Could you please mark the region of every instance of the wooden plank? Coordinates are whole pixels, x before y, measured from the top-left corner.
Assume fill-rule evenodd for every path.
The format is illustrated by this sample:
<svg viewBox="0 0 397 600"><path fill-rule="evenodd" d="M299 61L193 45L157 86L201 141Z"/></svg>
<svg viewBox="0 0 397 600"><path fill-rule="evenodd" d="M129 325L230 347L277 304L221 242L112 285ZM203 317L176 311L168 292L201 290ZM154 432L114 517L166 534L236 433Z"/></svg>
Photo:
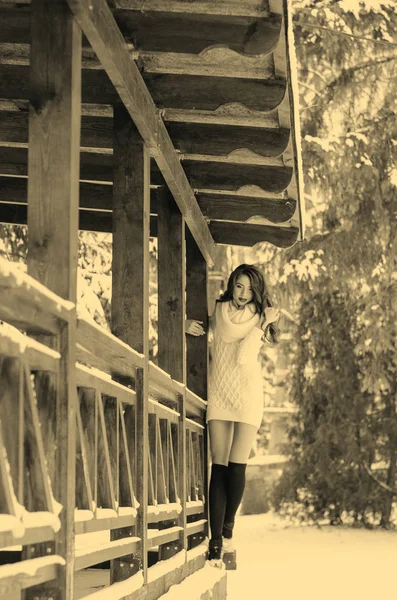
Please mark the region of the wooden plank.
<svg viewBox="0 0 397 600"><path fill-rule="evenodd" d="M167 108L191 110L218 110L221 106L231 103L240 103L250 110L259 111L270 111L276 109L284 98L286 86L284 79L255 80L251 79L234 79L227 77L212 77L178 74L146 73L144 77L146 85L158 108Z"/></svg>
<svg viewBox="0 0 397 600"><path fill-rule="evenodd" d="M79 210L79 230L105 232L111 233L113 224L112 213L103 211L93 211ZM10 204L0 203L0 223L23 224L27 224L27 205L15 204ZM150 237L157 237L157 219L154 217L150 217ZM47 319L46 323L42 327L43 331L38 331L45 333L48 331L51 333L56 333L57 329L47 329L47 327L54 327L51 320ZM100 357L93 355L93 361L95 358L96 363L88 363L94 366L105 364L103 360L101 363ZM32 330L35 331L35 325L33 325ZM101 365L98 368L105 370ZM15 322L18 322L17 316ZM114 368L117 370L117 366Z"/></svg>
<svg viewBox="0 0 397 600"><path fill-rule="evenodd" d="M296 200L289 198L268 198L249 196L243 196L227 194L212 194L200 192L196 197L204 216L211 220L221 220L226 218L231 221L245 221L253 217L258 216L265 218L274 223L282 223L287 221L293 217L296 209Z"/></svg>
<svg viewBox="0 0 397 600"><path fill-rule="evenodd" d="M260 54L248 55L238 54L226 47L214 46L199 55L193 54L169 52L156 52L137 50L133 44L127 44L130 58L138 62L144 73L182 73L194 75L216 76L249 79L268 79L274 76L274 67L273 54ZM0 42L0 63L4 64L25 65L29 63L29 44L8 43ZM83 46L82 64L84 69L101 69L101 64L92 48ZM7 106L6 102L2 99L1 104L3 108L15 111L16 105L11 103ZM92 110L92 107L83 107L83 111ZM18 103L19 110L23 110L23 104ZM85 126L82 121L82 138ZM104 116L106 109L103 114L97 116Z"/></svg>
<svg viewBox="0 0 397 600"><path fill-rule="evenodd" d="M24 468L29 474L29 481L33 497L32 499L33 503L32 507L28 509L33 511L42 510L52 512L56 511L53 505L53 498L50 481L48 477L45 451L43 441L36 397L36 392L33 386L30 370L25 360L23 363L24 392L25 400L25 451Z"/></svg>
<svg viewBox="0 0 397 600"><path fill-rule="evenodd" d="M112 149L113 145L113 126L112 119L107 117L87 116L83 115L81 121L81 138L80 143L82 148L86 147L93 148ZM25 111L6 111L2 110L0 113L0 140L5 143L18 143L20 144L28 142L28 113Z"/></svg>
<svg viewBox="0 0 397 600"><path fill-rule="evenodd" d="M157 193L158 233L158 363L159 367L169 373L172 378L183 383L186 379L185 350L185 333L184 329L185 319L185 227L184 220L173 198L168 189L160 189Z"/></svg>
<svg viewBox="0 0 397 600"><path fill-rule="evenodd" d="M181 167L178 157L154 103L137 67L131 60L123 38L105 0L99 0L94 5L87 0L66 0L110 78L143 139L150 149L194 236L206 259L212 264L213 244L207 225L199 210L192 191Z"/></svg>
<svg viewBox="0 0 397 600"><path fill-rule="evenodd" d="M174 541L178 539L182 530L181 526L175 526L170 528L167 530L160 530L157 534L155 531L157 530L149 530L150 533L148 541L148 548L150 548Z"/></svg>
<svg viewBox="0 0 397 600"><path fill-rule="evenodd" d="M114 176L113 169L113 156L111 152L104 152L82 151L80 154L80 180L88 181L113 183ZM27 176L27 148L0 146L0 173L4 175L10 175ZM160 171L152 160L151 171L151 181L153 185L164 185L164 180Z"/></svg>
<svg viewBox="0 0 397 600"><path fill-rule="evenodd" d="M134 391L112 380L106 375L83 365L77 364L76 369L77 386L85 388L98 389L105 395L117 398L124 403L128 405L135 405L136 399L136 395Z"/></svg>
<svg viewBox="0 0 397 600"><path fill-rule="evenodd" d="M53 580L57 577L62 560L61 556L53 556L51 557L40 557L22 561L8 568L2 567L5 571L0 574L0 593L3 598L10 599L18 598L21 590L29 590L25 593L25 597L32 591L28 588L36 587L36 598L38 591L37 586L46 582ZM10 571L15 573L11 575Z"/></svg>
<svg viewBox="0 0 397 600"><path fill-rule="evenodd" d="M134 537L130 537L121 540L111 541L98 547L92 547L76 549L75 568L76 571L98 564L105 561L114 559L123 556L131 555L136 549L139 543L139 538Z"/></svg>
<svg viewBox="0 0 397 600"><path fill-rule="evenodd" d="M246 186L255 186L261 188L264 192L279 193L285 190L291 181L293 170L289 167L280 167L270 166L237 164L232 162L226 162L202 161L200 162L183 160L182 165L191 184L194 189L236 191Z"/></svg>
<svg viewBox="0 0 397 600"><path fill-rule="evenodd" d="M167 421L167 431L169 451L169 492L170 502L177 502L178 498L177 471L177 462L178 458L177 453L177 448L174 448L173 438L172 434L172 430L177 428L177 425L174 425Z"/></svg>
<svg viewBox="0 0 397 600"><path fill-rule="evenodd" d="M150 493L148 503L151 505L156 506L158 502L158 468L157 468L159 457L158 453L157 432L156 422L157 418L155 414L149 412L148 419L148 431L149 453L149 469L150 489Z"/></svg>
<svg viewBox="0 0 397 600"><path fill-rule="evenodd" d="M67 322L72 320L74 311L74 304L64 300L46 288L32 277L11 267L9 262L5 260L0 260L0 290L2 294L2 301L0 307L0 319L10 322L16 322L25 323L26 328L33 327L37 322L38 328L48 332L55 333L59 331L61 322Z"/></svg>
<svg viewBox="0 0 397 600"><path fill-rule="evenodd" d="M148 408L149 414L155 414L158 418L167 420L169 422L178 423L179 419L179 413L176 411L156 401L151 398L149 398Z"/></svg>
<svg viewBox="0 0 397 600"><path fill-rule="evenodd" d="M261 0L219 0L215 3L207 0L195 0L195 2L186 2L186 0L145 0L144 5L145 10L152 11L183 13L190 13L208 15L258 16L265 16L269 14L269 9L266 3ZM142 0L116 0L115 6L128 10L141 10L143 6Z"/></svg>
<svg viewBox="0 0 397 600"><path fill-rule="evenodd" d="M116 501L114 486L112 467L115 467L111 460L107 430L107 420L105 420L104 407L105 398L97 391L96 394L96 400L99 418L98 445L98 483L99 487L98 492L99 506L103 507L116 509Z"/></svg>
<svg viewBox="0 0 397 600"><path fill-rule="evenodd" d="M263 128L230 126L204 123L187 123L168 122L166 126L175 147L183 153L188 154L197 154L226 156L236 150L244 148L264 157L273 157L278 156L284 152L288 144L290 133L288 128Z"/></svg>
<svg viewBox="0 0 397 600"><path fill-rule="evenodd" d="M35 527L35 526L25 527L25 534L21 537L14 536L12 529L8 531L6 530L0 532L0 547L3 549L12 546L35 544L41 543L47 541L53 542L55 538L54 528L50 526L40 525Z"/></svg>
<svg viewBox="0 0 397 600"><path fill-rule="evenodd" d="M292 227L271 226L215 221L211 221L210 228L216 244L237 245L246 246L250 247L257 243L262 243L267 242L282 248L288 248L295 244L298 238L299 232L298 228Z"/></svg>
<svg viewBox="0 0 397 600"><path fill-rule="evenodd" d="M108 365L108 372L113 375L119 374L134 378L135 368L143 365L143 356L122 340L113 335L98 325L93 321L88 321L80 317L77 321L77 342L82 345L93 354L97 354L101 356Z"/></svg>
<svg viewBox="0 0 397 600"><path fill-rule="evenodd" d="M78 441L76 459L76 508L81 508L91 510L93 509L93 497L90 476L90 464L92 464L92 460L88 455L88 451L86 447L85 435L80 410L80 395L83 393L80 391L76 410L77 418L77 428L78 432L77 439ZM78 472L80 464L80 473Z"/></svg>
<svg viewBox="0 0 397 600"><path fill-rule="evenodd" d="M160 419L156 418L155 427L156 425L156 437L155 435L156 442L157 458L156 463L157 473L156 477L157 485L157 492L156 497L157 503L163 504L169 502L169 497L167 488L166 465L168 469L166 450L167 452L167 447L163 443L162 432L160 428ZM166 459L164 461L164 454Z"/></svg>
<svg viewBox="0 0 397 600"><path fill-rule="evenodd" d="M75 522L75 529L76 535L80 534L97 532L102 531L106 531L133 526L135 523L135 517L132 515L125 515L117 517L99 518L95 518L88 520Z"/></svg>
<svg viewBox="0 0 397 600"><path fill-rule="evenodd" d="M162 52L182 52L198 54L207 48L216 45L225 46L238 53L249 54L265 54L271 52L277 44L280 35L281 21L280 15L273 15L266 18L238 17L226 15L199 15L192 13L179 13L150 11L117 9L113 13L121 32L127 41L133 41L136 48L146 50Z"/></svg>
<svg viewBox="0 0 397 600"><path fill-rule="evenodd" d="M187 516L186 508L187 496L187 459L186 436L186 399L185 392L179 396L179 404L178 408L180 415L179 425L177 429L172 429L173 438L172 440L173 446L177 451L177 474L178 494L182 509L177 523L182 527L182 531L180 537L181 550L187 551L187 536L186 532Z"/></svg>
<svg viewBox="0 0 397 600"><path fill-rule="evenodd" d="M112 207L112 198L113 190L112 185L95 183L80 182L79 188L80 190L80 208L106 210L111 211ZM27 204L27 192L28 178L0 176L0 202L7 203L18 203ZM156 189L150 189L150 207L151 213L155 214L157 210L157 198Z"/></svg>
<svg viewBox="0 0 397 600"><path fill-rule="evenodd" d="M148 443L147 379L144 370L140 368L137 372L136 380L137 402L136 428L137 432L136 439L136 491L137 499L140 505L137 518L137 534L141 540L138 557L140 569L142 569L144 578L144 583L147 583L147 577L148 559L147 552L148 548L147 541L147 532L148 518L147 514L148 498L148 480L149 476L148 465L149 458Z"/></svg>
<svg viewBox="0 0 397 600"><path fill-rule="evenodd" d="M199 532L205 531L206 523L207 525L207 520L205 519L200 519L200 520L192 522L187 524L187 535L192 535Z"/></svg>
<svg viewBox="0 0 397 600"><path fill-rule="evenodd" d="M139 75L140 87L145 86L148 95L154 103L149 110L145 100L144 109L147 114L157 114L156 108L195 110L215 110L224 105L232 103L240 103L250 110L261 111L272 111L280 105L285 96L286 82L283 78L262 79L238 78L177 73L146 73ZM120 100L105 71L94 69L83 69L82 99L85 104L96 104L99 99L101 104L113 104ZM26 99L28 95L25 77L28 66L23 65L0 64L0 97L7 99ZM166 129L153 119L147 123L149 127L156 126L159 130L158 135L165 149L153 146L155 140L147 137L153 154L158 163L165 159L158 154L167 148L172 149ZM137 68L129 55L128 50L125 46L124 50L128 59L130 69ZM173 161L166 162L172 172L178 171ZM163 174L168 184L172 189L171 181L165 170ZM79 0L68 0L72 3ZM147 131L148 136L152 133Z"/></svg>
<svg viewBox="0 0 397 600"><path fill-rule="evenodd" d="M187 350L187 387L205 401L207 396L208 352L207 340L208 334L207 281L207 266L205 260L189 232L186 232L186 313L188 319L195 319L203 322L203 326L206 334L198 337L192 336L187 336L186 342Z"/></svg>
<svg viewBox="0 0 397 600"><path fill-rule="evenodd" d="M119 402L119 414L121 434L119 461L120 467L120 506L128 506L130 505L135 508L136 506L131 463L127 437L124 412L122 403Z"/></svg>

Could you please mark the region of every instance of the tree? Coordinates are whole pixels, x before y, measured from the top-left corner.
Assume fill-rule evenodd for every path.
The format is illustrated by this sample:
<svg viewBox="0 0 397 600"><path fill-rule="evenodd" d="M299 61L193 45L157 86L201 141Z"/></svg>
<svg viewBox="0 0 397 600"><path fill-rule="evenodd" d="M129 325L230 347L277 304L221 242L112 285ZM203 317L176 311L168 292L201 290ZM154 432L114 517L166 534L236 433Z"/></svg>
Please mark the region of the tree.
<svg viewBox="0 0 397 600"><path fill-rule="evenodd" d="M299 323L294 330L292 396L299 408L297 421L291 431L292 461L276 494L276 503L280 507L284 500L300 501L306 517L338 519L345 513L366 522L369 512L379 515L382 526L389 526L395 495L397 443L396 386L397 351L396 344L397 241L396 218L397 196L395 162L397 131L394 102L397 95L396 48L397 15L392 3L304 1L295 2L295 30L301 85L303 160L308 201L308 232L304 243L291 249L279 260L281 276L279 282Z"/></svg>

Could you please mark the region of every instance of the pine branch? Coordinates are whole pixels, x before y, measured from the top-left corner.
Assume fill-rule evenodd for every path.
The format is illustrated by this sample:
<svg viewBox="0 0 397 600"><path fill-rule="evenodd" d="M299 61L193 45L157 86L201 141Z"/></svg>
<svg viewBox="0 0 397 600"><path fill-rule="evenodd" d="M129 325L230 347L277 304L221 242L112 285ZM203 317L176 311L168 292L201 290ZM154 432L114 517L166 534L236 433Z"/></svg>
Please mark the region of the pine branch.
<svg viewBox="0 0 397 600"><path fill-rule="evenodd" d="M385 491L392 495L393 496L397 496L397 489L391 487L387 484L378 479L368 465L363 461L359 462L363 468L370 478Z"/></svg>
<svg viewBox="0 0 397 600"><path fill-rule="evenodd" d="M314 29L318 29L326 31L332 34L339 35L351 38L357 40L365 41L370 42L377 44L384 45L391 47L397 47L397 42L390 42L385 40L381 40L358 35L352 34L346 32L334 30L327 27L315 24L311 24L306 22L296 21L295 24L304 27Z"/></svg>

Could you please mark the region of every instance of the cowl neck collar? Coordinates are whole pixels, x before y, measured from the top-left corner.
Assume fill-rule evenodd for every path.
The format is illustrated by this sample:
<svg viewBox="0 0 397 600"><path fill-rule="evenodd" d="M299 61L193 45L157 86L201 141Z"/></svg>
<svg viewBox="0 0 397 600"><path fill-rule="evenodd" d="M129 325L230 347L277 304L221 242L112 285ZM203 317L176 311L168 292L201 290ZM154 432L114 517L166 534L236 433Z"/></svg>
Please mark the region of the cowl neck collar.
<svg viewBox="0 0 397 600"><path fill-rule="evenodd" d="M229 343L242 339L246 336L259 321L259 314L252 311L251 307L247 305L241 310L237 310L230 314L229 310L230 302L217 302L216 319L216 331L224 342Z"/></svg>

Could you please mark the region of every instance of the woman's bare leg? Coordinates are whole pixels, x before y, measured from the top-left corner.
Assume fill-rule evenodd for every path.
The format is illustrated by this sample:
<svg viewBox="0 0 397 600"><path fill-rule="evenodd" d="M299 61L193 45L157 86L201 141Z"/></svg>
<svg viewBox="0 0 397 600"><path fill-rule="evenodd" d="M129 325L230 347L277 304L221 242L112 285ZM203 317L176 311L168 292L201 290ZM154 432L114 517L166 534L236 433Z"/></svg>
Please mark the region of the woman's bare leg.
<svg viewBox="0 0 397 600"><path fill-rule="evenodd" d="M255 438L257 430L257 427L249 424L236 422L234 425L234 432L229 458L229 462L240 463L247 463Z"/></svg>
<svg viewBox="0 0 397 600"><path fill-rule="evenodd" d="M215 420L215 419L208 422L209 437L210 441L211 457L213 464L218 464L227 466L229 461L229 456L233 438L234 423L230 421Z"/></svg>

